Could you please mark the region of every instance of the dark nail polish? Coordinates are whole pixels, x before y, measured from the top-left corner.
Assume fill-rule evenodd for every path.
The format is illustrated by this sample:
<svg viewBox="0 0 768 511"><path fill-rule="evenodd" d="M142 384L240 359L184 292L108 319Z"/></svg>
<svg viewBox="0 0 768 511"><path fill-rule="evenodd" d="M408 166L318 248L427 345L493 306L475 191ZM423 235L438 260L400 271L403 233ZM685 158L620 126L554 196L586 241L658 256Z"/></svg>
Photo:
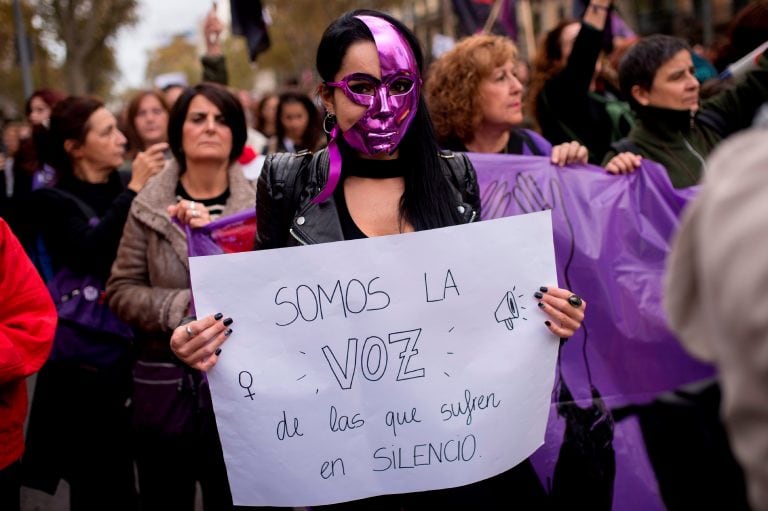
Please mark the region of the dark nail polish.
<svg viewBox="0 0 768 511"><path fill-rule="evenodd" d="M538 299L542 299L543 298L543 294L541 292L537 291L534 293L534 297Z"/></svg>
<svg viewBox="0 0 768 511"><path fill-rule="evenodd" d="M545 306L546 305L542 302L538 302L538 307L540 308L544 308Z"/></svg>
<svg viewBox="0 0 768 511"><path fill-rule="evenodd" d="M217 321L221 319L223 316L223 314L219 312L214 315L214 319Z"/></svg>
<svg viewBox="0 0 768 511"><path fill-rule="evenodd" d="M222 351L221 348L219 348L215 350L215 355L218 356L220 355Z"/></svg>
<svg viewBox="0 0 768 511"><path fill-rule="evenodd" d="M546 293L548 290L548 288L544 286L542 286L539 288L542 293Z"/></svg>
<svg viewBox="0 0 768 511"><path fill-rule="evenodd" d="M230 328L228 328L225 332L225 336L227 337L231 335L233 332L234 331Z"/></svg>
<svg viewBox="0 0 768 511"><path fill-rule="evenodd" d="M231 318L226 318L225 320L224 318L223 324L224 326L228 326L232 324L233 323L233 319Z"/></svg>
<svg viewBox="0 0 768 511"><path fill-rule="evenodd" d="M547 327L550 327L551 326L551 322L547 320L547 321L544 322Z"/></svg>

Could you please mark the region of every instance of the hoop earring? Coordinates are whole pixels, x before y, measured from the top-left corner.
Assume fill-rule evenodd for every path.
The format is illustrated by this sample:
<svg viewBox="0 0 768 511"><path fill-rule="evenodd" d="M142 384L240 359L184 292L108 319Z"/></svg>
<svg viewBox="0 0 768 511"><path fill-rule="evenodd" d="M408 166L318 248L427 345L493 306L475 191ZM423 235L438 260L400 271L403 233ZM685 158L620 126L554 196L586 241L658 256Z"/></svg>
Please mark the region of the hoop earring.
<svg viewBox="0 0 768 511"><path fill-rule="evenodd" d="M336 116L332 113L327 113L323 121L322 127L324 132L330 136L332 130L336 123Z"/></svg>

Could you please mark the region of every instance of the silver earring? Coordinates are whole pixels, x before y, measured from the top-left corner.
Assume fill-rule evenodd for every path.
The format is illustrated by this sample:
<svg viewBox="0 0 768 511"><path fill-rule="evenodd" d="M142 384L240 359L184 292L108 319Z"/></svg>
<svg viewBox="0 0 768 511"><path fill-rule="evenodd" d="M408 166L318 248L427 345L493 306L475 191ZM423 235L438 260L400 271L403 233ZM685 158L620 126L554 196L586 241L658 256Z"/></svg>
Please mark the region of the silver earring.
<svg viewBox="0 0 768 511"><path fill-rule="evenodd" d="M323 130L326 134L330 135L332 130L336 123L336 116L332 113L327 113L323 121Z"/></svg>

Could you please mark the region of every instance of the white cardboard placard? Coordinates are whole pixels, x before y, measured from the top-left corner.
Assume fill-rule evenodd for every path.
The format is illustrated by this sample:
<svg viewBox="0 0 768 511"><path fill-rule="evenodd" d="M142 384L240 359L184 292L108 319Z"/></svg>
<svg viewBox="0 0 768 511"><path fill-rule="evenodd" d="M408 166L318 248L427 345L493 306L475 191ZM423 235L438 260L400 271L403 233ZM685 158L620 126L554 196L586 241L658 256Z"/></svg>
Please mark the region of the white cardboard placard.
<svg viewBox="0 0 768 511"><path fill-rule="evenodd" d="M219 311L234 319L233 331L209 377L217 422L235 504L285 506L321 505L389 493L401 493L465 485L501 473L525 459L543 443L553 385L558 341L543 324L546 319L532 294L542 285L557 285L550 213L543 212L403 235L189 259L195 302L199 317Z"/></svg>

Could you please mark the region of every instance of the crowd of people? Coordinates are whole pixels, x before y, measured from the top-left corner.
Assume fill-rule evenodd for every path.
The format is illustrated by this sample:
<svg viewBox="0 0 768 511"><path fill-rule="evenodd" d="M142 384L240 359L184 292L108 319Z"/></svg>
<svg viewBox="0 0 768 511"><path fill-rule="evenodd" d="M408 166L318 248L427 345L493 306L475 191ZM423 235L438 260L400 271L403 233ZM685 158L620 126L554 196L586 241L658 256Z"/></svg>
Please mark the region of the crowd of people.
<svg viewBox="0 0 768 511"><path fill-rule="evenodd" d="M516 44L504 35L470 35L427 66L417 38L402 22L376 11L358 10L342 15L325 30L317 51L318 88L314 97L294 88L262 94L258 101L226 88L226 66L219 44L220 23L213 14L205 20L204 82L191 87L176 83L136 93L116 116L98 100L40 88L26 102L27 123L9 123L3 130L0 195L0 219L0 279L5 306L0 314L0 399L13 413L0 419L0 509L18 509L21 484L54 493L60 478L68 481L72 510L112 509L141 510L193 509L198 482L205 510L232 509L232 498L204 371L213 367L237 320L222 313L195 318L190 287L187 232L234 213L256 209L255 250L382 236L471 223L482 209L475 172L464 152L547 157L555 166L594 163L613 175L635 172L645 158L662 164L674 188L694 187L717 166L717 182L729 180L726 163L739 167L740 152L730 151L728 163L716 147L736 132L750 128L768 100L768 54L757 55L750 70L703 101L692 49L684 39L656 34L630 40L608 36L613 0L591 0L580 20L564 20L546 34L531 63L528 82ZM534 509L548 509L547 491L527 461L504 473L466 487L381 497L330 506L339 509L414 509L465 506L481 501L504 508L512 494L525 497ZM724 393L734 434L747 429L752 441L734 440L737 457L745 462L753 506L768 509L764 464L766 439L744 425L750 405L734 396L749 385L738 373L733 356L725 355ZM673 258L670 296L673 323L690 343L708 341L705 357L716 360L718 337L706 337L702 322L692 322L686 299L696 293L689 261L705 242L688 234ZM118 328L78 330L79 346L71 345L72 318L57 317L42 281L55 282L63 273L91 278L90 287L53 298L57 307L82 299L99 304ZM587 304L573 292L549 282L535 293L544 326L555 339L569 339L582 325ZM23 459L24 378L39 370ZM257 180L248 178L239 160L248 147L253 154L271 154ZM171 397L182 388L194 397L195 413L177 412ZM751 38L741 49L729 44L724 67L754 49ZM732 285L734 302L727 323L751 308ZM751 20L760 15L768 28L768 2L750 4ZM724 256L703 268L725 267L730 239L720 239ZM759 161L746 159L752 177L735 175L748 184L759 171ZM765 363L749 373L766 389ZM766 338L765 321L748 332ZM298 166L279 154L302 154ZM768 140L763 132L749 139L754 146ZM744 186L739 197L767 184Z"/></svg>

